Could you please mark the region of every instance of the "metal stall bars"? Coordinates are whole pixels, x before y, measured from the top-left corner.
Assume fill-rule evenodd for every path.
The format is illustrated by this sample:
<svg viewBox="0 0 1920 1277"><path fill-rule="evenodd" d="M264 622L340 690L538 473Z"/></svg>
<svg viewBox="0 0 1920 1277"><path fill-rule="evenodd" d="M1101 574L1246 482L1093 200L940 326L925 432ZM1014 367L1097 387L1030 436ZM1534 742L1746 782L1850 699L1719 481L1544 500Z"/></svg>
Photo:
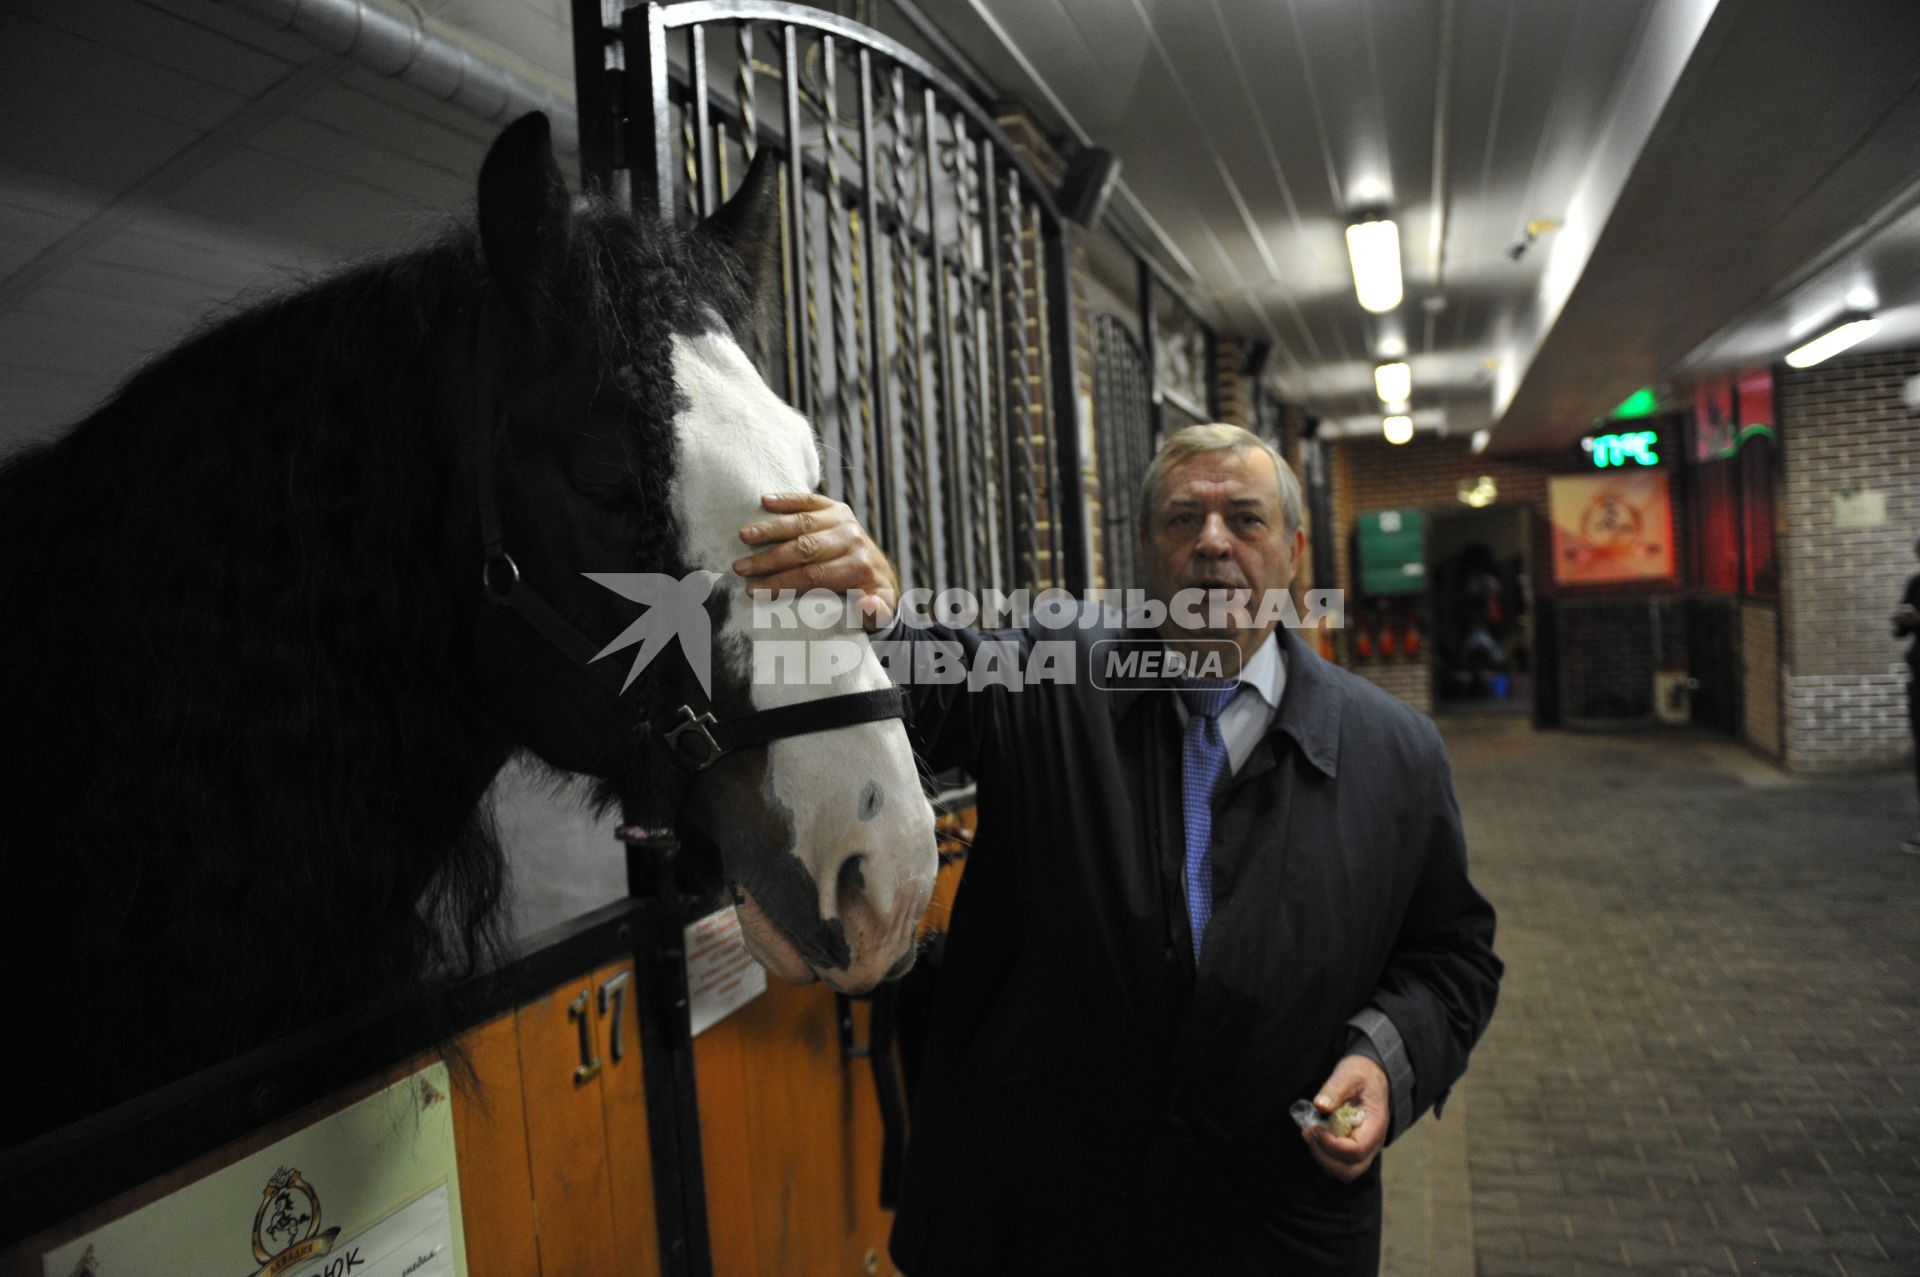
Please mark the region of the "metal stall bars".
<svg viewBox="0 0 1920 1277"><path fill-rule="evenodd" d="M613 12L615 0L574 0L602 39L579 38L583 167L589 184L686 221L712 211L732 191L757 147L773 146L783 158L786 357L768 379L813 420L829 458L828 491L852 507L900 568L905 587L1086 588L1090 559L1084 504L1066 231L1052 193L982 108L913 51L843 17L767 0L699 0ZM616 140L587 118L623 120Z"/></svg>
<svg viewBox="0 0 1920 1277"><path fill-rule="evenodd" d="M812 419L828 458L827 490L850 505L899 567L904 588L1087 589L1090 553L1083 493L1067 233L1051 192L987 114L934 67L901 45L836 14L768 0L705 0L628 8L619 0L572 0L584 182L631 207L686 222L712 213L737 186L753 153L769 146L782 158L784 357L762 372L788 401ZM673 843L632 847L634 892L651 901L644 968L660 974L642 1017L663 1265L668 1274L710 1271L698 1123L670 874L660 868Z"/></svg>
<svg viewBox="0 0 1920 1277"><path fill-rule="evenodd" d="M1100 466L1105 560L1108 588L1145 588L1138 547L1140 522L1145 512L1137 508L1139 482L1150 464L1155 443L1151 378L1145 352L1122 318L1109 312L1095 316L1092 327L1095 414L1101 432Z"/></svg>

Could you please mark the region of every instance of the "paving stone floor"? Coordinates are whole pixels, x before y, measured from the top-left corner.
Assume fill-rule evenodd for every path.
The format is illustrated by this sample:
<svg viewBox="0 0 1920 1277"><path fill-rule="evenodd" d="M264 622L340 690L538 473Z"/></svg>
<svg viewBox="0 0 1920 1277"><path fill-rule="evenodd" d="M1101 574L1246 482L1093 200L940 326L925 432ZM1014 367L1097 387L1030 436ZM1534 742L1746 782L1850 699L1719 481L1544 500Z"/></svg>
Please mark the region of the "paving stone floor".
<svg viewBox="0 0 1920 1277"><path fill-rule="evenodd" d="M1481 1276L1638 1273L1920 1274L1920 859L1897 850L1916 824L1912 773L1789 777L1741 746L1704 736L1539 734L1510 719L1444 720L1476 878L1501 913L1498 947L1508 966L1499 1009L1462 1090L1462 1112L1418 1127L1389 1158L1387 1273L1477 1272Z"/></svg>

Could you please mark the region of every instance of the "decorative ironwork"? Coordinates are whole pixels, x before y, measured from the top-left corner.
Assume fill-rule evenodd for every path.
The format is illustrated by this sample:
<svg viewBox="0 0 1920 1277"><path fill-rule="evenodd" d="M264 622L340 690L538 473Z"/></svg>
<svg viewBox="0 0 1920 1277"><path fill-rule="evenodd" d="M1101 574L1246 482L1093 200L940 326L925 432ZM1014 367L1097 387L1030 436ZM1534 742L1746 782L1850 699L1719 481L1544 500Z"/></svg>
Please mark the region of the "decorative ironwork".
<svg viewBox="0 0 1920 1277"><path fill-rule="evenodd" d="M1119 316L1103 312L1092 323L1095 420L1099 426L1102 511L1107 586L1119 588L1144 587L1138 553L1138 531L1143 513L1138 506L1138 486L1149 464L1154 444L1151 385L1145 356L1137 339Z"/></svg>
<svg viewBox="0 0 1920 1277"><path fill-rule="evenodd" d="M784 162L787 360L769 379L830 443L833 491L851 504L912 585L1014 588L1089 584L1074 383L1070 292L1063 285L1065 231L1048 189L983 109L917 54L847 18L770 0L698 0L615 11L600 0L573 0L579 28L620 26L605 76L581 84L580 114L619 119L619 129L582 127L583 138L611 138L582 155L588 185L682 217L706 215L722 201L759 147L773 146Z"/></svg>

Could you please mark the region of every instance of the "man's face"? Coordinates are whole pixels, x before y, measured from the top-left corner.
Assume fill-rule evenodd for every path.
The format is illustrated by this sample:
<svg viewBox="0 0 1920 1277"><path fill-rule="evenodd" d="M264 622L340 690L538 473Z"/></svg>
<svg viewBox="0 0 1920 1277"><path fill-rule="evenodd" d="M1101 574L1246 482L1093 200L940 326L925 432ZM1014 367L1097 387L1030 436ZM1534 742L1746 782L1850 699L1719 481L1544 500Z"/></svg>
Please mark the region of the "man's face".
<svg viewBox="0 0 1920 1277"><path fill-rule="evenodd" d="M1274 461L1263 448L1234 448L1199 454L1169 468L1155 494L1143 544L1148 570L1148 590L1154 598L1168 602L1179 590L1206 589L1210 600L1224 601L1235 591L1248 592L1247 613L1257 614L1264 591L1283 591L1292 584L1305 544L1304 530L1286 530ZM1171 615L1163 633L1169 639L1231 639L1244 655L1250 655L1273 629L1273 620L1256 627L1235 626L1198 632L1176 627Z"/></svg>

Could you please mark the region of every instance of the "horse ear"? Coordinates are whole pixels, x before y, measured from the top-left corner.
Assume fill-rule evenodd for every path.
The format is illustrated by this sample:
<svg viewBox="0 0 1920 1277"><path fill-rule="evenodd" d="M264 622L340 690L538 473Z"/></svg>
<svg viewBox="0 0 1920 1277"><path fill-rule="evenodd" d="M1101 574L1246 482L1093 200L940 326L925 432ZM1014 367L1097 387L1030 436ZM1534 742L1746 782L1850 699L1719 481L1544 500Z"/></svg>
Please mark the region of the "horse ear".
<svg viewBox="0 0 1920 1277"><path fill-rule="evenodd" d="M773 148L762 144L734 196L695 228L694 237L722 250L743 284L750 312L746 319L747 335L755 348L752 353L764 360L778 350L784 318L779 185L779 157Z"/></svg>
<svg viewBox="0 0 1920 1277"><path fill-rule="evenodd" d="M523 115L503 131L490 148L479 175L479 229L486 267L517 313L539 323L545 302L557 297L567 251L570 215L568 190L553 155L548 118L541 112Z"/></svg>

